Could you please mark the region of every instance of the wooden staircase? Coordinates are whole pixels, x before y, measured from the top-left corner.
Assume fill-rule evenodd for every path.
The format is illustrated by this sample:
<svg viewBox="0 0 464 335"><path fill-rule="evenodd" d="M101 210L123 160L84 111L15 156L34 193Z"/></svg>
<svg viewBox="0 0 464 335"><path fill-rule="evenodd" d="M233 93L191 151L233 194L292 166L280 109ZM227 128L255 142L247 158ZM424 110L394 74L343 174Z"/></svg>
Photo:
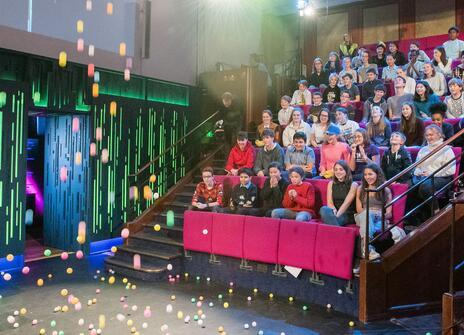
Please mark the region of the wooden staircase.
<svg viewBox="0 0 464 335"><path fill-rule="evenodd" d="M163 203L162 208L151 207L135 227L130 227L131 233L125 244L119 247L117 252L105 260L105 266L119 274L149 281L165 280L169 274L175 275L183 272L183 214L189 208L196 185L201 180L201 176L198 172L196 175L189 177L170 191L171 196ZM216 174L224 174L225 158L224 152L218 151L211 160L203 162L203 167L210 163L213 167ZM170 210L174 212L174 226L167 226L167 213ZM141 261L141 269L134 269L133 259L136 254L140 255ZM173 268L171 272L167 268L169 263ZM160 228L159 232L155 230L155 226Z"/></svg>

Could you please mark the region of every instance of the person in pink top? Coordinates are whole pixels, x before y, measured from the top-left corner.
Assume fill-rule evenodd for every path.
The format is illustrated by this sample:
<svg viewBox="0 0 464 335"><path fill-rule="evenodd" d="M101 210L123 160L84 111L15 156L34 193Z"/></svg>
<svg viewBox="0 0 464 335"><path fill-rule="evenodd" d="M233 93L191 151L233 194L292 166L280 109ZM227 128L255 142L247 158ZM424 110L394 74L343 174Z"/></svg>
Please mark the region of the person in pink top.
<svg viewBox="0 0 464 335"><path fill-rule="evenodd" d="M328 179L333 177L333 168L335 163L339 160L350 161L350 149L347 143L337 141L340 134L340 129L334 125L330 125L326 131L326 139L325 143L321 146L321 159L319 167L320 175L323 178Z"/></svg>

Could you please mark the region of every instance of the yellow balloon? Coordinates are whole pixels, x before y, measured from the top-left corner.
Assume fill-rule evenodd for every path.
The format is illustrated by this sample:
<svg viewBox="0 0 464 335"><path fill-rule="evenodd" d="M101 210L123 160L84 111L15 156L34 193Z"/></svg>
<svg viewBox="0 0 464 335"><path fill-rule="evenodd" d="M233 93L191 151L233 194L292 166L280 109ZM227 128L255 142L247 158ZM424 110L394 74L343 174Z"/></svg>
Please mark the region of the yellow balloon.
<svg viewBox="0 0 464 335"><path fill-rule="evenodd" d="M14 260L14 255L10 254L9 253L6 257L6 260L10 262Z"/></svg>
<svg viewBox="0 0 464 335"><path fill-rule="evenodd" d="M116 248L118 247L114 246L112 247L111 248L111 252L116 253L118 249Z"/></svg>
<svg viewBox="0 0 464 335"><path fill-rule="evenodd" d="M155 224L154 226L154 230L158 232L159 231L161 230L161 226L159 224Z"/></svg>
<svg viewBox="0 0 464 335"><path fill-rule="evenodd" d="M62 289L61 292L60 292L63 297L67 296L68 294L68 290L66 289Z"/></svg>
<svg viewBox="0 0 464 335"><path fill-rule="evenodd" d="M149 181L151 183L155 183L157 178L156 179L156 174L155 176L154 174L150 176Z"/></svg>
<svg viewBox="0 0 464 335"><path fill-rule="evenodd" d="M108 280L109 285L110 284L114 284L115 282L115 277L114 276L110 276Z"/></svg>
<svg viewBox="0 0 464 335"><path fill-rule="evenodd" d="M43 279L39 278L37 281L37 286L41 287L41 285L42 287L44 283Z"/></svg>
<svg viewBox="0 0 464 335"><path fill-rule="evenodd" d="M117 103L114 101L113 100L110 104L110 114L111 116L115 116L116 115L117 107Z"/></svg>
<svg viewBox="0 0 464 335"><path fill-rule="evenodd" d="M73 269L70 267L66 269L66 273L70 275L71 274L73 273Z"/></svg>
<svg viewBox="0 0 464 335"><path fill-rule="evenodd" d="M67 56L66 52L63 51L59 53L59 66L61 67L65 67L67 63Z"/></svg>

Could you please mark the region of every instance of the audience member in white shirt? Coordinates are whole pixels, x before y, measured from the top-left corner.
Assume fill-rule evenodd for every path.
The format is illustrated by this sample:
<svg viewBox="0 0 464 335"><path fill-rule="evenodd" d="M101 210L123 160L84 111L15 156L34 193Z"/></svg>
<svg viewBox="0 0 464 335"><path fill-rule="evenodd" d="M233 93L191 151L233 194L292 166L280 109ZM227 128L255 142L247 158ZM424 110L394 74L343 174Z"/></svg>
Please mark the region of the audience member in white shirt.
<svg viewBox="0 0 464 335"><path fill-rule="evenodd" d="M464 41L458 39L459 33L459 28L455 26L450 28L449 28L448 32L449 36L449 40L444 43L443 45L446 51L446 54L451 60L459 58L461 54L464 50Z"/></svg>

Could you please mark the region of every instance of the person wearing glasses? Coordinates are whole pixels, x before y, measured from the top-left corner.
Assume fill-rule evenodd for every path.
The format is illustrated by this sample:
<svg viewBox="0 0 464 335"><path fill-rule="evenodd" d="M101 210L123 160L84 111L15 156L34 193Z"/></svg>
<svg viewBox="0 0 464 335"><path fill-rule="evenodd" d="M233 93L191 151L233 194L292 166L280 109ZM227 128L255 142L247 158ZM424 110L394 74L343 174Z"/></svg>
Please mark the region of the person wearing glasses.
<svg viewBox="0 0 464 335"><path fill-rule="evenodd" d="M202 170L202 181L197 185L194 193L192 198L191 207L192 210L197 210L217 212L222 212L223 185L220 183L215 181L213 173L213 169L210 167L204 167Z"/></svg>

